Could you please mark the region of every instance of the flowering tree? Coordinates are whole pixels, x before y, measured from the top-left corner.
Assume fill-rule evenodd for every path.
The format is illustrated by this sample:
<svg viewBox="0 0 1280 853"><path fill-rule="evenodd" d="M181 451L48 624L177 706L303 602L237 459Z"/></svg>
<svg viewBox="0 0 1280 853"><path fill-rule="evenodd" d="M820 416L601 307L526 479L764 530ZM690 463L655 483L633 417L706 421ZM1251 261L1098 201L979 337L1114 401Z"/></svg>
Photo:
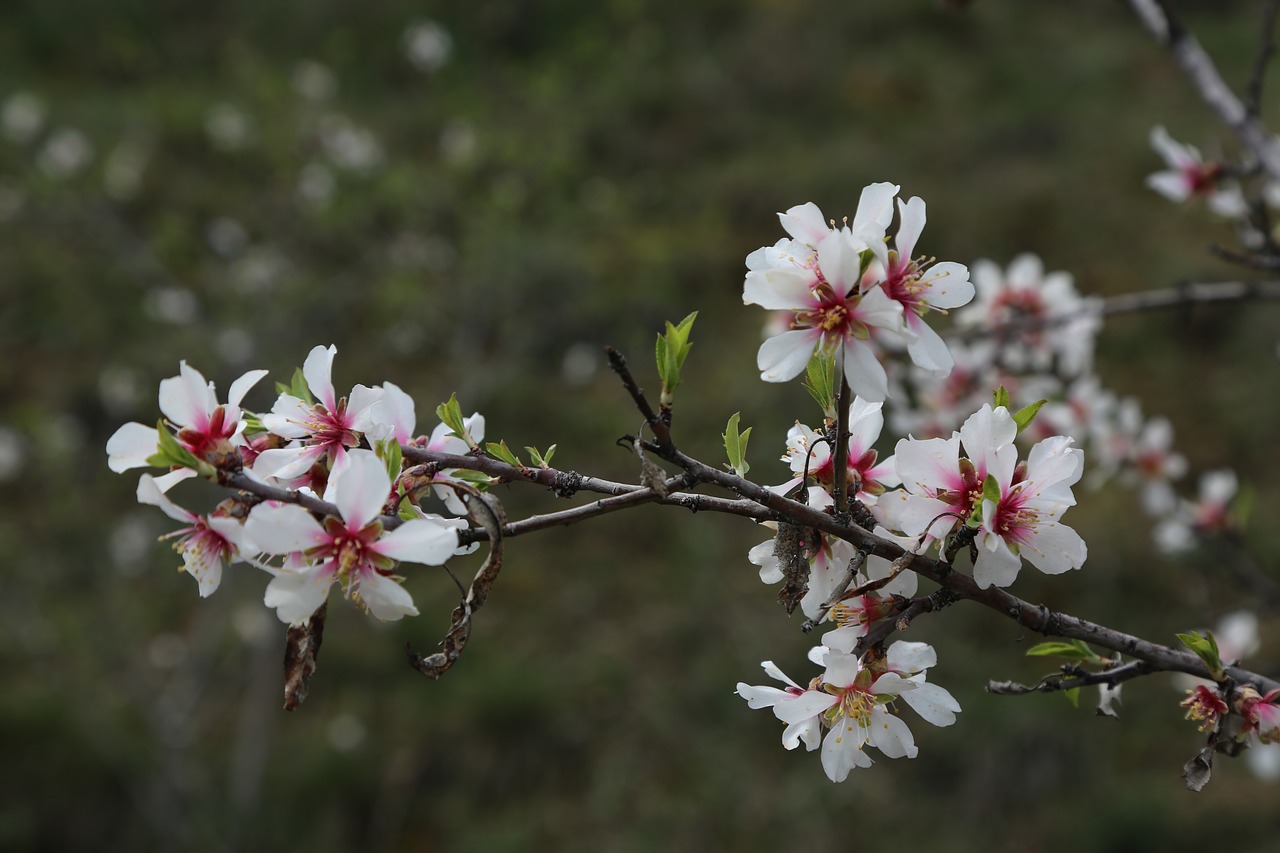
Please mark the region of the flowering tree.
<svg viewBox="0 0 1280 853"><path fill-rule="evenodd" d="M1102 300L1080 297L1068 273L1047 271L1034 255L968 265L917 254L925 223L925 202L883 181L866 186L849 219L831 220L810 202L779 214L784 237L747 255L742 300L770 312L756 364L765 382L803 381L817 405L778 442L791 477L777 486L749 480L748 429L731 417L722 436L727 459L704 462L681 449L673 415L697 315L667 325L656 344L657 404L643 391L623 354L610 349L608 359L643 426L622 441L635 456L636 482L622 483L552 467L555 448L514 450L503 440L485 442L485 421L452 398L436 407L432 432L419 432L415 403L390 381L338 394L330 378L336 347L314 347L267 412L248 411L241 404L266 371L251 371L232 384L224 405L201 374L187 364L159 386L160 422L122 426L106 445L111 470L162 469L140 478L137 497L184 525L175 544L203 597L215 592L225 564L245 564L270 576L263 599L287 626L285 705L294 709L307 697L334 584L355 605L381 621L419 615L405 580L483 546L486 557L461 596L438 652L408 652L414 669L438 679L460 660L515 537L652 503L735 515L769 527L773 535L747 555L789 614L802 610L804 632L823 631L807 657L821 672L802 684L768 660L763 668L782 688L739 683L736 690L752 709L769 708L784 726L783 746L821 752L822 768L834 782L883 758L917 756L903 706L935 726L952 726L961 710L941 661L929 645L895 637L919 618L957 604L982 605L1048 638L1027 653L1063 661L1034 686L994 680L986 688L1001 695L1100 688L1099 711L1110 715L1126 680L1172 671L1204 680L1186 690L1185 711L1205 735L1184 770L1188 787L1206 784L1216 753L1274 754L1280 735L1280 682L1239 664L1252 642L1192 630L1155 642L1017 597L1012 591L1024 562L1069 584L1087 576L1088 546L1063 517L1092 488L1126 481L1142 487L1142 506L1160 520L1157 543L1170 551L1233 530L1236 477L1227 471L1207 474L1197 502L1179 497L1174 483L1187 472L1166 420L1144 417L1136 400L1116 398L1092 373L1093 343L1106 315L1197 301L1276 297L1275 285L1225 281ZM1230 93L1201 49L1158 2L1133 1L1143 20L1168 46L1244 145L1239 163L1211 163L1157 127L1151 142L1169 168L1150 177L1151 188L1178 202L1199 197L1238 225L1241 247L1220 251L1250 269L1275 269L1280 253L1266 215L1280 183L1280 146L1257 119L1257 83L1247 104ZM562 510L510 520L494 486L532 483L568 500L583 492L603 496ZM170 493L195 476L228 488L232 495L204 514L179 506ZM954 325L935 329L936 315L953 312Z"/></svg>

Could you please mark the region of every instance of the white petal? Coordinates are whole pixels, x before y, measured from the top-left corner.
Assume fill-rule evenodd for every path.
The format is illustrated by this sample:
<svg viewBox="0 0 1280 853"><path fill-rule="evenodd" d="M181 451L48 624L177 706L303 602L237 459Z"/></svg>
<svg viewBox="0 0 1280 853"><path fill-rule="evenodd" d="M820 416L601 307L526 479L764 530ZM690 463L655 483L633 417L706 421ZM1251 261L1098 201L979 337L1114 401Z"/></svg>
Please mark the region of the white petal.
<svg viewBox="0 0 1280 853"><path fill-rule="evenodd" d="M780 701L774 705L775 716L784 723L792 724L815 717L828 709L838 702L837 697L821 691L807 690L795 698L785 701Z"/></svg>
<svg viewBox="0 0 1280 853"><path fill-rule="evenodd" d="M345 463L341 459L336 462L324 497L338 506L347 529L353 531L361 529L379 515L384 503L388 500L391 484L385 465L372 451L354 450L344 455Z"/></svg>
<svg viewBox="0 0 1280 853"><path fill-rule="evenodd" d="M961 711L959 704L949 692L936 685L920 682L915 690L901 694L904 701L922 718L933 725L941 727L952 725L955 721L955 714Z"/></svg>
<svg viewBox="0 0 1280 853"><path fill-rule="evenodd" d="M419 611L414 605L410 595L401 584L390 578L374 572L362 574L359 580L358 589L360 600L367 606L374 617L384 621L394 621L404 617L418 615Z"/></svg>
<svg viewBox="0 0 1280 853"><path fill-rule="evenodd" d="M859 258L857 252L846 235L839 230L828 234L818 246L818 254L819 266L825 278L837 297L843 299L858 286Z"/></svg>
<svg viewBox="0 0 1280 853"><path fill-rule="evenodd" d="M180 365L180 375L163 380L160 384L159 397L159 408L173 424L202 428L207 424L209 415L217 405L213 387L201 374L183 361Z"/></svg>
<svg viewBox="0 0 1280 853"><path fill-rule="evenodd" d="M908 343L908 352L913 362L923 369L942 376L949 374L954 366L954 360L944 340L918 315L911 314L906 316L908 328L914 333L915 339Z"/></svg>
<svg viewBox="0 0 1280 853"><path fill-rule="evenodd" d="M159 451L159 440L157 430L139 423L132 422L122 425L109 439L105 448L109 456L108 465L113 472L119 473L134 468L148 466L147 459Z"/></svg>
<svg viewBox="0 0 1280 853"><path fill-rule="evenodd" d="M850 337L845 339L843 351L845 377L855 394L873 402L881 402L888 396L888 386L887 375L871 347L859 340Z"/></svg>
<svg viewBox="0 0 1280 853"><path fill-rule="evenodd" d="M331 412L336 409L336 398L331 376L333 360L336 354L336 346L331 344L328 348L317 346L311 350L304 362L303 373L312 394Z"/></svg>
<svg viewBox="0 0 1280 853"><path fill-rule="evenodd" d="M895 239L895 247L900 257L904 259L909 259L913 257L916 243L926 223L926 206L924 201L918 197L913 197L906 203L898 199L899 219L899 227Z"/></svg>
<svg viewBox="0 0 1280 853"><path fill-rule="evenodd" d="M946 310L958 308L969 303L974 297L975 289L969 278L969 270L964 265L953 262L940 262L930 267L926 272L930 285L925 301L934 308Z"/></svg>
<svg viewBox="0 0 1280 853"><path fill-rule="evenodd" d="M778 214L782 227L794 238L810 245L817 246L830 230L827 222L818 206L811 202L788 209L785 213Z"/></svg>
<svg viewBox="0 0 1280 853"><path fill-rule="evenodd" d="M373 550L395 560L413 562L428 565L441 565L453 556L458 546L458 529L427 519L414 519L383 535L373 546Z"/></svg>
<svg viewBox="0 0 1280 853"><path fill-rule="evenodd" d="M854 767L869 767L873 763L860 747L857 727L847 718L840 718L828 733L822 744L821 757L824 770L832 782L843 782Z"/></svg>
<svg viewBox="0 0 1280 853"><path fill-rule="evenodd" d="M994 534L985 534L979 541L978 557L973 566L973 578L980 588L985 589L994 585L998 587L1006 587L1013 583L1021 567L1021 558L1013 553L1002 538Z"/></svg>
<svg viewBox="0 0 1280 853"><path fill-rule="evenodd" d="M806 750L811 752L819 746L821 737L821 725L816 717L811 719L788 725L782 734L782 742L785 748L792 751L802 740L806 746Z"/></svg>
<svg viewBox="0 0 1280 853"><path fill-rule="evenodd" d="M370 413L370 419L373 424L387 427L389 431L387 435L375 436L379 438L395 437L398 442L405 443L412 438L416 422L415 404L413 399L397 386L390 382L384 382L382 398L376 403Z"/></svg>
<svg viewBox="0 0 1280 853"><path fill-rule="evenodd" d="M810 280L801 274L787 270L770 270L759 272L749 272L744 281L743 304L754 304L769 310L800 310L812 307L816 301L812 293Z"/></svg>
<svg viewBox="0 0 1280 853"><path fill-rule="evenodd" d="M893 642L886 654L886 662L891 670L911 674L917 673L936 665L937 661L936 652L931 645L922 642L900 641Z"/></svg>
<svg viewBox="0 0 1280 853"><path fill-rule="evenodd" d="M281 555L308 550L328 540L322 526L307 511L298 505L265 503L252 508L245 525L246 534L264 553Z"/></svg>
<svg viewBox="0 0 1280 853"><path fill-rule="evenodd" d="M239 407L242 400L249 390L269 373L264 369L249 370L234 381L228 390L228 405Z"/></svg>
<svg viewBox="0 0 1280 853"><path fill-rule="evenodd" d="M766 674L770 677L794 687L800 686L779 669L773 661L764 661L761 665Z"/></svg>
<svg viewBox="0 0 1280 853"><path fill-rule="evenodd" d="M890 713L882 706L878 706L872 710L872 718L868 725L871 743L889 758L914 758L918 752L912 735L905 722Z"/></svg>
<svg viewBox="0 0 1280 853"><path fill-rule="evenodd" d="M1046 574L1058 574L1081 567L1087 556L1087 546L1077 532L1054 519L1042 519L1039 523L1031 527L1026 536L1021 542L1021 552L1026 559Z"/></svg>
<svg viewBox="0 0 1280 853"><path fill-rule="evenodd" d="M749 707L753 709L772 708L779 702L787 700L793 695L784 690L769 686L754 686L739 682L736 688L736 693L747 701Z"/></svg>
<svg viewBox="0 0 1280 853"><path fill-rule="evenodd" d="M139 503L155 506L159 508L170 518L183 523L192 524L197 521L197 515L178 506L165 495L156 481L151 475L145 474L140 477L136 493L136 497Z"/></svg>
<svg viewBox="0 0 1280 853"><path fill-rule="evenodd" d="M329 588L334 579L333 573L324 566L311 566L301 570L279 572L269 584L264 595L264 604L276 610L281 621L291 625L303 624L326 600Z"/></svg>
<svg viewBox="0 0 1280 853"><path fill-rule="evenodd" d="M805 370L821 335L820 331L813 329L800 329L783 332L765 341L760 347L757 357L757 366L761 370L761 379L770 382L784 382L794 378Z"/></svg>
<svg viewBox="0 0 1280 853"><path fill-rule="evenodd" d="M252 467L253 474L263 479L272 478L288 480L305 474L324 452L323 446L307 445L296 445L288 447L265 450L258 455Z"/></svg>

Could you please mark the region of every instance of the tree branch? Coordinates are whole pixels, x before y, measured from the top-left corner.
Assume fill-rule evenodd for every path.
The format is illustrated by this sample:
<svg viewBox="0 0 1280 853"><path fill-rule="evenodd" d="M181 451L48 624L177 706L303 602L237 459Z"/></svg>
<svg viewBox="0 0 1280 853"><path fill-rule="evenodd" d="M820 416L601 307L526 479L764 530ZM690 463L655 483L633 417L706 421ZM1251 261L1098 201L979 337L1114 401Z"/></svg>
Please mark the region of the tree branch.
<svg viewBox="0 0 1280 853"><path fill-rule="evenodd" d="M1280 146L1257 116L1249 110L1226 84L1211 58L1195 37L1186 31L1163 0L1130 0L1130 4L1144 25L1172 54L1203 99L1223 123L1233 130L1248 150L1252 152L1268 175L1274 179L1280 179Z"/></svg>

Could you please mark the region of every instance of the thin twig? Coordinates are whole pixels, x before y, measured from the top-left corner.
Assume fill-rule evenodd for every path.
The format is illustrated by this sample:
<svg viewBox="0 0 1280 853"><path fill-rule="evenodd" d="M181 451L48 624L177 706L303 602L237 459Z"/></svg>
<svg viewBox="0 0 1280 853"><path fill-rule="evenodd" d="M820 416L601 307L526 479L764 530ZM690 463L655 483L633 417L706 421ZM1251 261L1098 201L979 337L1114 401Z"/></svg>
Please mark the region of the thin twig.
<svg viewBox="0 0 1280 853"><path fill-rule="evenodd" d="M671 447L671 437L667 423L654 412L643 391L637 384L629 369L625 357L612 347L606 347L605 350L610 366L619 377L638 409L645 419L659 445L665 447Z"/></svg>
<svg viewBox="0 0 1280 853"><path fill-rule="evenodd" d="M1026 317L996 326L953 328L943 333L944 337L966 340L1021 333L1056 327L1084 317L1093 316L1110 316L1171 308L1188 305L1231 302L1249 300L1280 300L1280 282L1225 281L1206 283L1188 282L1175 287L1133 292L1095 300L1091 304L1076 310L1046 316L1042 318Z"/></svg>
<svg viewBox="0 0 1280 853"><path fill-rule="evenodd" d="M1010 681L988 681L986 692L999 695L1025 695L1033 693L1046 693L1064 691L1082 687L1103 684L1114 686L1129 680L1159 671L1149 662L1142 660L1135 660L1112 668L1094 672L1087 672L1073 667L1067 672L1048 676L1033 686Z"/></svg>
<svg viewBox="0 0 1280 853"><path fill-rule="evenodd" d="M1208 104L1222 122L1235 132L1245 146L1253 153L1270 177L1280 180L1280 146L1258 117L1250 112L1224 81L1214 62L1195 37L1186 31L1163 0L1130 0L1130 4L1142 22L1155 38L1170 51L1204 101Z"/></svg>
<svg viewBox="0 0 1280 853"><path fill-rule="evenodd" d="M1263 11L1263 21L1261 29L1261 40L1247 87L1246 111L1250 117L1260 116L1263 89L1267 68L1275 52L1275 30L1278 10L1280 10L1280 0L1268 0Z"/></svg>
<svg viewBox="0 0 1280 853"><path fill-rule="evenodd" d="M833 485L833 504L837 515L843 516L848 514L849 495L847 486L848 475L849 405L850 407L851 390L843 369L844 357L842 353L837 366L841 376L840 389L837 403L836 444L833 450L834 462Z"/></svg>

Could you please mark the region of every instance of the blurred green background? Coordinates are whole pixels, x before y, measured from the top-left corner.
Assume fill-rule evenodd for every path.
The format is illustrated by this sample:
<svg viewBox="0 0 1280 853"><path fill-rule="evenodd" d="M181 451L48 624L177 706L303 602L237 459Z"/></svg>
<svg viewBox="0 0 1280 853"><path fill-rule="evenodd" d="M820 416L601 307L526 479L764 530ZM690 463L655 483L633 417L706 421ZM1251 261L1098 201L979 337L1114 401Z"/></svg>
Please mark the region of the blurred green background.
<svg viewBox="0 0 1280 853"><path fill-rule="evenodd" d="M909 638L935 642L942 660L933 675L965 708L951 730L910 721L922 750L916 761L884 761L835 787L815 756L783 751L778 722L732 695L737 680L763 684L763 658L804 679L808 644L745 557L769 533L740 520L652 507L509 543L506 568L460 665L436 684L407 668L402 645L428 650L442 634L457 593L435 570L408 579L423 617L385 626L335 600L311 698L293 715L279 710L283 628L260 603L266 577L241 564L206 601L157 537L173 527L157 510L133 504L135 478L106 470L104 441L125 420L156 420L155 388L184 358L224 389L246 368L268 367L283 381L314 344L337 344L336 385L393 381L417 397L420 430L451 391L512 446L559 444L557 466L634 481L634 462L614 444L638 419L598 355L604 343L621 347L650 384L652 339L661 322L701 310L676 422L683 447L714 462L726 416L740 410L753 431L753 477L779 483L786 425L815 418L803 390L760 383L753 364L764 314L740 304L744 255L782 235L774 212L811 199L830 215L851 214L864 183L891 179L930 204L922 251L963 262L1033 251L1095 295L1237 276L1204 250L1234 236L1199 207L1175 208L1141 185L1161 165L1145 140L1153 123L1211 152L1233 144L1122 3L1040 4L979 0L961 12L937 2L859 3L814 0L297 3L52 2L10 4L0 22L0 567L0 849L232 850L849 849L880 837L921 851L1180 850L1275 839L1277 791L1226 760L1204 794L1187 794L1178 775L1201 741L1164 676L1128 685L1119 722L1055 697L995 698L981 692L986 678L1036 679L1023 632L995 615L960 606L914 625ZM1274 575L1278 547L1276 308L1236 306L1113 319L1099 341L1103 382L1171 418L1193 471L1234 466L1258 496L1246 542ZM1084 571L1061 579L1024 571L1018 594L1161 641L1251 602L1227 584L1220 554L1173 561L1155 554L1135 494L1118 488L1084 498L1069 519L1091 546ZM1260 2L1179 3L1233 84L1244 84L1257 41ZM548 493L502 490L513 514L564 508ZM1257 669L1280 670L1280 624L1266 616ZM273 398L265 382L246 405L266 409Z"/></svg>

